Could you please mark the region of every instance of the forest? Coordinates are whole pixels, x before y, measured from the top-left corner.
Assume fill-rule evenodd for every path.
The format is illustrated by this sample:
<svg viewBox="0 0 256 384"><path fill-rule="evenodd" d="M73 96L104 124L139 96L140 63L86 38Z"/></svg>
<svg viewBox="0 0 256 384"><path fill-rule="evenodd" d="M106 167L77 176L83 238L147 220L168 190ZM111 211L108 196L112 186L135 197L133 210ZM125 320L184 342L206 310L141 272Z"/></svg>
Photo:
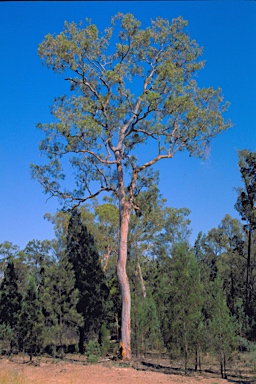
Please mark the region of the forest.
<svg viewBox="0 0 256 384"><path fill-rule="evenodd" d="M218 359L221 376L225 377L226 366L237 353L256 352L255 340L256 248L255 228L256 224L255 206L256 194L256 153L244 150L239 152L239 167L244 187L237 189L237 200L234 205L241 217L241 221L226 214L217 228L212 228L207 234L199 233L194 245L190 245L189 237L191 232L188 208L167 208L165 200L160 195L156 185L141 197L143 203L140 215L132 214L128 245L128 258L127 269L131 288L132 306L131 310L132 350L136 358L148 352L166 353L171 359L182 359L185 372L191 367L199 371L204 363L204 356L210 354ZM67 352L86 354L88 362L95 362L101 356L118 357L121 319L121 296L116 274L118 223L118 209L114 201L109 199L102 204L96 203L69 211L59 211L53 216L46 214L46 219L54 223L55 239L42 241L31 240L23 250L7 241L0 245L1 263L0 308L0 346L2 354L25 353L32 358L41 354L64 356Z"/></svg>

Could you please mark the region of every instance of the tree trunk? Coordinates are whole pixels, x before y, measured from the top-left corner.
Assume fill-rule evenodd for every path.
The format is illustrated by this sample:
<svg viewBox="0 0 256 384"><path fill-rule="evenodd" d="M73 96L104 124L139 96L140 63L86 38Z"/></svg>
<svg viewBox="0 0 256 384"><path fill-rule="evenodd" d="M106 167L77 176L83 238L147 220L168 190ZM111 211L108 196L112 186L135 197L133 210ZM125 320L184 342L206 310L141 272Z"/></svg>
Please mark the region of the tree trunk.
<svg viewBox="0 0 256 384"><path fill-rule="evenodd" d="M220 369L221 378L224 378L223 365L222 351L220 349L219 354Z"/></svg>
<svg viewBox="0 0 256 384"><path fill-rule="evenodd" d="M84 354L85 350L84 349L84 337L85 333L84 330L84 326L80 326L82 327L79 327L79 352L80 354Z"/></svg>
<svg viewBox="0 0 256 384"><path fill-rule="evenodd" d="M127 250L128 233L130 216L130 211L129 204L121 200L120 209L120 224L119 245L117 265L117 275L121 290L122 304L121 327L121 333L120 350L122 359L127 360L131 360L130 329L130 313L131 305L130 288L128 278L126 272Z"/></svg>
<svg viewBox="0 0 256 384"><path fill-rule="evenodd" d="M183 334L184 340L184 355L185 371L185 375L187 375L188 371L188 346L187 337L186 326L185 322L183 322L184 336Z"/></svg>
<svg viewBox="0 0 256 384"><path fill-rule="evenodd" d="M195 353L195 366L194 371L197 372L198 368L198 348L196 348Z"/></svg>

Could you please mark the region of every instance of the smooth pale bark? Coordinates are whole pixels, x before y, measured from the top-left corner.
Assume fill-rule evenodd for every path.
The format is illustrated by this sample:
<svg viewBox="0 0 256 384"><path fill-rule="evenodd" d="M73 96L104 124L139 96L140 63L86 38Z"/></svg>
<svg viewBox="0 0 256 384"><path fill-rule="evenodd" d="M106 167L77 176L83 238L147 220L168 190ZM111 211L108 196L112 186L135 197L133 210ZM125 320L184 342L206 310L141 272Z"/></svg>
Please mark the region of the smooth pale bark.
<svg viewBox="0 0 256 384"><path fill-rule="evenodd" d="M131 349L130 340L131 336L130 323L131 298L130 293L130 288L128 279L126 271L127 251L127 246L128 234L130 215L130 210L126 202L122 208L121 206L120 222L120 231L119 248L117 264L117 275L121 290L122 304L121 329L121 335L120 348L122 359L129 360L131 359Z"/></svg>
<svg viewBox="0 0 256 384"><path fill-rule="evenodd" d="M117 272L117 277L119 282L121 293L122 305L121 326L121 330L120 351L123 360L130 360L132 356L130 339L131 339L130 319L131 305L131 301L130 288L128 278L126 271L127 251L128 235L130 218L132 206L132 199L127 201L124 185L124 177L121 157L118 151L116 153L119 189L119 217L120 223L119 242L118 249Z"/></svg>

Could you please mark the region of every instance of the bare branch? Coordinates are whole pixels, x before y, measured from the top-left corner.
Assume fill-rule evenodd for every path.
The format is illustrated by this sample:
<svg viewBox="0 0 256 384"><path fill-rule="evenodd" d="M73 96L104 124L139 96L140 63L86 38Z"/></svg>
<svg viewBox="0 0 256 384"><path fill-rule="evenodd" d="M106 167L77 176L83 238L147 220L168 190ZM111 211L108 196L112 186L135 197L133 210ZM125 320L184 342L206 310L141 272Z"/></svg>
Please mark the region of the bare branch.
<svg viewBox="0 0 256 384"><path fill-rule="evenodd" d="M106 102L103 105L104 110L106 110L107 107L109 103L111 95L111 89L109 85L101 76L100 79L104 85L105 85L108 90Z"/></svg>
<svg viewBox="0 0 256 384"><path fill-rule="evenodd" d="M69 194L55 190L51 190L47 191L52 194L51 195L47 200L48 200L53 197L61 198L65 200L69 200L72 202L77 202L77 204L72 208L75 208L79 206L85 202L90 199L92 199L97 196L103 192L112 192L116 195L117 195L117 191L113 188L108 186L107 187L103 187L98 190L97 192L93 193L90 194L90 195L83 198L75 197ZM39 181L41 185L45 186L44 185L44 183L42 183Z"/></svg>
<svg viewBox="0 0 256 384"><path fill-rule="evenodd" d="M98 100L100 99L99 95L95 89L94 89L90 83L91 82L88 82L84 76L83 74L82 78L83 84L89 88L91 92L95 95Z"/></svg>
<svg viewBox="0 0 256 384"><path fill-rule="evenodd" d="M117 164L116 160L111 160L113 161L108 160L104 160L99 157L95 152L85 149L80 149L82 150L76 150L71 152L76 153L87 153L91 155L96 159L97 159L97 161L103 164L104 164L108 165Z"/></svg>
<svg viewBox="0 0 256 384"><path fill-rule="evenodd" d="M154 164L163 159L169 159L173 157L176 152L177 152L180 147L180 146L173 150L172 152L165 155L159 155L150 161L141 166L137 168L137 172L139 173L140 172L146 168L153 165Z"/></svg>
<svg viewBox="0 0 256 384"><path fill-rule="evenodd" d="M101 73L102 73L106 70L105 69L101 64L101 63L95 60L94 61L90 59L88 54L85 55L90 64L92 64L92 66L93 66Z"/></svg>

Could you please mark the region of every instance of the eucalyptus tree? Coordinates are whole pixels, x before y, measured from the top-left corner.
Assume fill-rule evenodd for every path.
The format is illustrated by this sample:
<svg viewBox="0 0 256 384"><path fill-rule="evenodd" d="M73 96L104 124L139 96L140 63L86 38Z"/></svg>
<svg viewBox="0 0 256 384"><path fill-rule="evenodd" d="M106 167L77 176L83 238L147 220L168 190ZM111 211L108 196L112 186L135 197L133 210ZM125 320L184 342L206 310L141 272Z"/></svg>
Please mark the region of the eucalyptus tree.
<svg viewBox="0 0 256 384"><path fill-rule="evenodd" d="M49 159L49 163L32 166L34 177L38 179L47 194L58 197L72 205L78 205L107 192L114 194L118 198L120 223L117 271L122 297L122 324L120 345L124 359L131 359L130 334L130 289L126 272L127 244L130 217L133 210L139 209L135 202L135 198L142 190L147 188L150 167L164 159L170 159L179 151L188 150L190 155L204 157L210 140L217 134L230 127L230 122L224 120L223 115L228 106L223 101L221 89L201 88L196 83L195 76L199 70L203 68L204 62L199 59L202 54L202 48L186 33L187 22L181 17L169 21L159 17L151 21L151 25L145 29L141 28L141 23L131 14L117 14L112 19L111 26L100 33L97 27L86 19L86 25L65 22L64 31L57 35L48 34L39 46L39 54L45 64L55 72L64 75L65 80L70 83L70 95L56 98L51 112L54 118L52 123L39 124L39 128L45 132L46 138L40 143L40 149ZM73 186L69 176L65 181L65 175L71 175L72 171L75 175ZM147 143L149 150L144 151Z"/></svg>

